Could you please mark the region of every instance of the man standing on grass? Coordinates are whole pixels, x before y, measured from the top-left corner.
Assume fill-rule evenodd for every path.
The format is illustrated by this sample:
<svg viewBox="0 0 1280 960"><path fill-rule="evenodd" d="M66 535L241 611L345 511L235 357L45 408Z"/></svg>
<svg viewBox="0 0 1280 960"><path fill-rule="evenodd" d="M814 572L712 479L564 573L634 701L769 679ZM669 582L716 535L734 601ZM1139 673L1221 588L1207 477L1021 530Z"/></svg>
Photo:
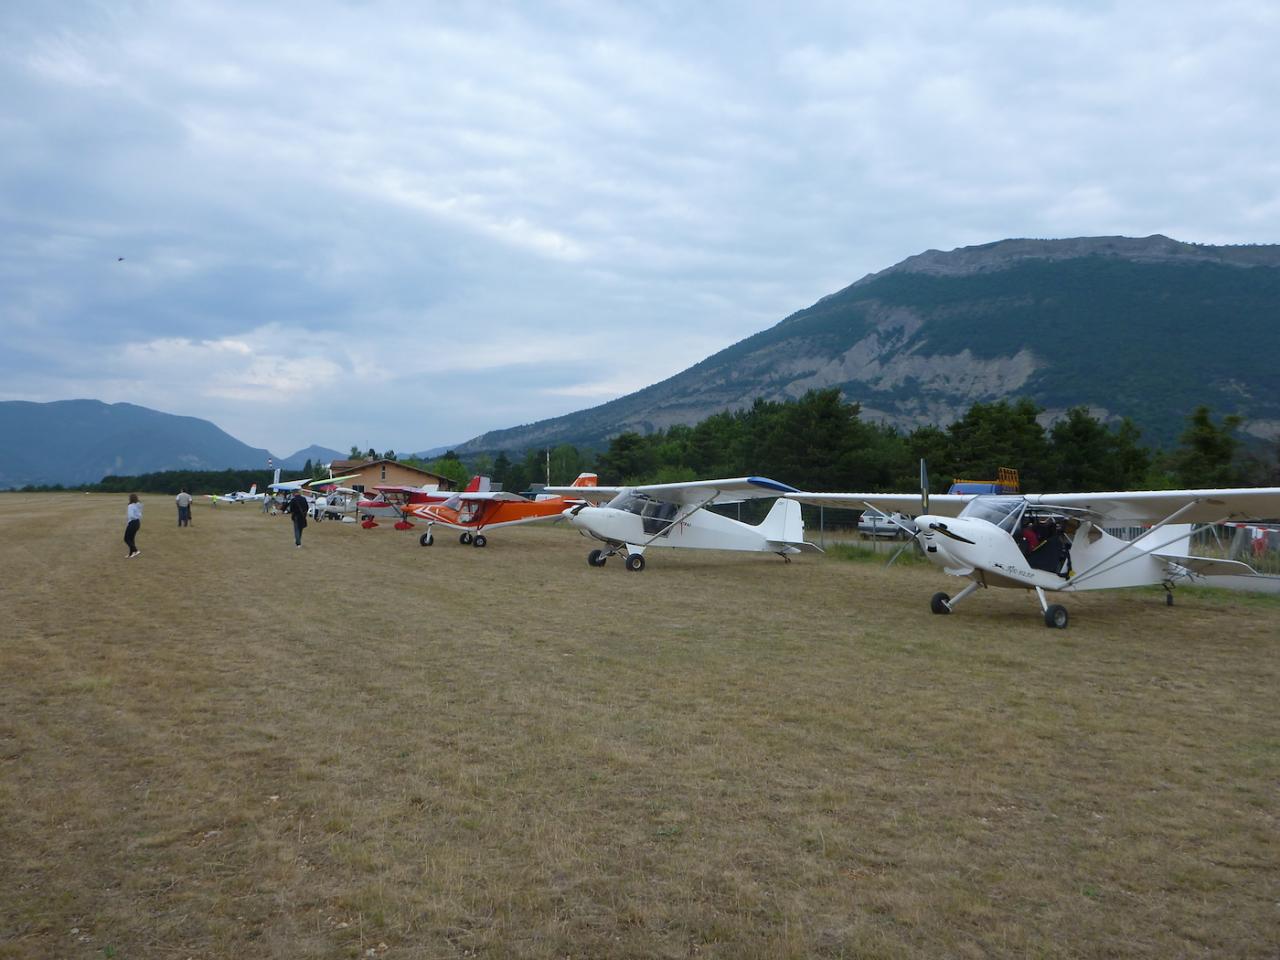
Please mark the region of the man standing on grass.
<svg viewBox="0 0 1280 960"><path fill-rule="evenodd" d="M175 499L178 512L178 525L181 527L190 525L191 514L190 513L192 497L183 487Z"/></svg>
<svg viewBox="0 0 1280 960"><path fill-rule="evenodd" d="M309 508L308 502L299 490L295 490L287 505L287 510L291 517L294 531L296 547L300 548L302 544L302 531L307 525L307 515Z"/></svg>

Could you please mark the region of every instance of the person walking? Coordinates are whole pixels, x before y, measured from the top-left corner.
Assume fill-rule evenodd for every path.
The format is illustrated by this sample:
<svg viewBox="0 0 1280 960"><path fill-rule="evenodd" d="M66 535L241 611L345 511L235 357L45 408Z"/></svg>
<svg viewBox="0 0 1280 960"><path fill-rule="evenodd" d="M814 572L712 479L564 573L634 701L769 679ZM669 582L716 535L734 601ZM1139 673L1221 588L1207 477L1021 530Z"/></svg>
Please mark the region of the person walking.
<svg viewBox="0 0 1280 960"><path fill-rule="evenodd" d="M190 525L191 513L191 503L193 498L183 487L175 499L178 512L178 525L181 527Z"/></svg>
<svg viewBox="0 0 1280 960"><path fill-rule="evenodd" d="M294 531L296 547L300 548L302 544L302 531L307 525L307 515L310 507L307 500L299 491L295 490L287 505L287 510L291 517Z"/></svg>
<svg viewBox="0 0 1280 960"><path fill-rule="evenodd" d="M132 559L141 553L136 545L135 538L140 528L142 517L142 506L136 493L130 493L127 509L127 523L124 535L124 541L130 550L126 559Z"/></svg>

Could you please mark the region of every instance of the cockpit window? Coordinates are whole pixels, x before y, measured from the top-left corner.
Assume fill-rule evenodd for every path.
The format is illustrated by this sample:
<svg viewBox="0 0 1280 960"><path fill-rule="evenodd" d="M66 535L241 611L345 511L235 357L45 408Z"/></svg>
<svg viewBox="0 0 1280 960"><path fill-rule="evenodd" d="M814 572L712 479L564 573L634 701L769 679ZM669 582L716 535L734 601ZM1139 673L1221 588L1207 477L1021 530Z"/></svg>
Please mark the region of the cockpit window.
<svg viewBox="0 0 1280 960"><path fill-rule="evenodd" d="M966 505L958 516L966 518L970 517L986 520L1011 533L1017 528L1018 521L1027 502L1021 497L987 496L977 496Z"/></svg>
<svg viewBox="0 0 1280 960"><path fill-rule="evenodd" d="M610 508L640 515L643 514L645 506L654 502L650 497L632 490L623 490L605 505Z"/></svg>
<svg viewBox="0 0 1280 960"><path fill-rule="evenodd" d="M661 535L668 533L679 511L677 504L658 500L645 494L632 491L623 491L605 506L638 515L643 518L643 529L646 534Z"/></svg>

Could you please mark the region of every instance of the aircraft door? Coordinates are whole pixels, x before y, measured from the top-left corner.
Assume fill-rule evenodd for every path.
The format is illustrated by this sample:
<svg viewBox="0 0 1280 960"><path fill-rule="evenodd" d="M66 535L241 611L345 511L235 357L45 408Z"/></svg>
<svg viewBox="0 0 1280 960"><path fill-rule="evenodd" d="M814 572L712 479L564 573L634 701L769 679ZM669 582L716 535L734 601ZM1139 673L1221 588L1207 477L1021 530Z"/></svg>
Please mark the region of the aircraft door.
<svg viewBox="0 0 1280 960"><path fill-rule="evenodd" d="M658 501L650 501L645 507L642 517L644 533L649 536L660 535L665 536L669 534L673 520L678 512L678 506L673 503Z"/></svg>

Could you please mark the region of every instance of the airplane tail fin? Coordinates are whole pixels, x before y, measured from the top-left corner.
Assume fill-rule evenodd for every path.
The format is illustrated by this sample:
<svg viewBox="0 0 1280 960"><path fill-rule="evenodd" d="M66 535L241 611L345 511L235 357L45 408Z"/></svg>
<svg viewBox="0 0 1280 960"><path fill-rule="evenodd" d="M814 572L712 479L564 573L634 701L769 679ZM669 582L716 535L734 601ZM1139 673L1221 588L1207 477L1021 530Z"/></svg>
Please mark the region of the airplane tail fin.
<svg viewBox="0 0 1280 960"><path fill-rule="evenodd" d="M475 475L470 480L463 492L487 492L490 488L490 478L479 475Z"/></svg>
<svg viewBox="0 0 1280 960"><path fill-rule="evenodd" d="M255 481L251 486L248 492L250 496L256 495L257 486Z"/></svg>
<svg viewBox="0 0 1280 960"><path fill-rule="evenodd" d="M594 487L598 485L598 476L594 473L581 473L570 486L577 487Z"/></svg>
<svg viewBox="0 0 1280 960"><path fill-rule="evenodd" d="M1190 556L1190 540L1194 527L1190 524L1167 524L1158 530L1152 532L1148 538L1138 543L1137 547L1151 553L1170 558Z"/></svg>
<svg viewBox="0 0 1280 960"><path fill-rule="evenodd" d="M782 543L798 544L804 541L804 529L800 502L779 497L757 529L768 539Z"/></svg>

